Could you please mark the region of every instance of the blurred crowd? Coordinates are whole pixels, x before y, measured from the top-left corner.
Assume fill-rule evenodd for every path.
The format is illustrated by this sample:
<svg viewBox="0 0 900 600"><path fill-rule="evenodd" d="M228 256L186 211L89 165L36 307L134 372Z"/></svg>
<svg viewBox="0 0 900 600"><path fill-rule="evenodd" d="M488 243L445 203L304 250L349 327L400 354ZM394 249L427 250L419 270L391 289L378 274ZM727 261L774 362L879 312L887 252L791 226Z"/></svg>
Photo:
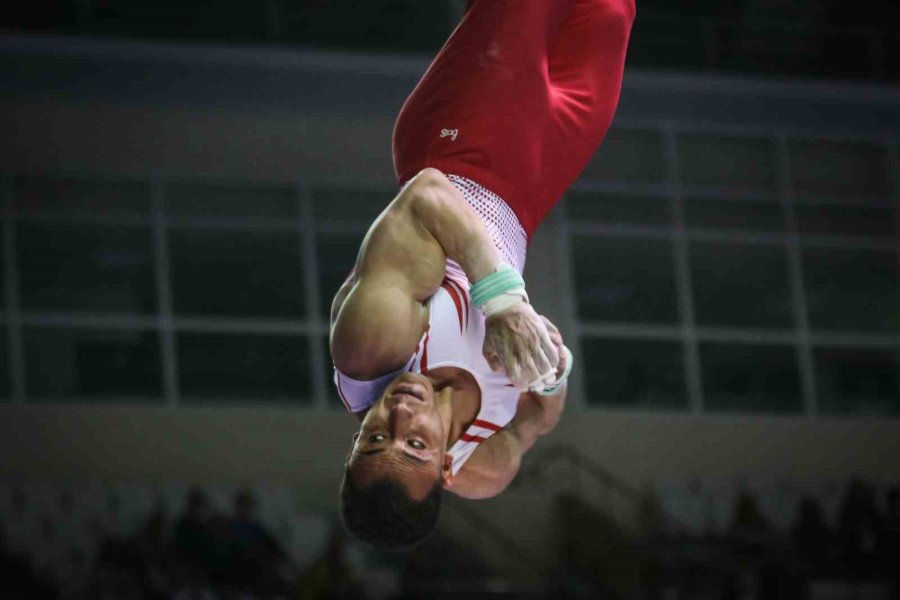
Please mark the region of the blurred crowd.
<svg viewBox="0 0 900 600"><path fill-rule="evenodd" d="M5 600L256 600L307 598L353 597L357 581L345 558L343 534L336 530L319 558L300 569L257 515L257 501L251 489L242 489L235 493L230 514L217 512L203 488L195 487L188 493L182 513L172 523L162 506L155 508L143 521L138 531L126 536L108 535L100 536L86 580L73 587L72 582L56 581L37 570L31 557L11 553L0 538L0 596Z"/></svg>
<svg viewBox="0 0 900 600"><path fill-rule="evenodd" d="M763 599L768 600L814 598L900 598L900 487L894 486L881 492L872 484L856 479L846 485L836 514L828 515L819 498L804 495L798 504L793 523L787 531L774 525L760 508L760 498L749 490L738 494L732 508L730 523L719 535L696 536L690 541L684 536L673 535L655 537L657 545L675 545L679 548L663 555L669 560L657 561L653 570L661 595L679 598Z"/></svg>
<svg viewBox="0 0 900 600"><path fill-rule="evenodd" d="M161 505L151 510L129 535L106 534L97 537L86 574L77 584L49 577L35 566L34 558L11 552L3 540L0 526L0 597L4 600L254 600L400 597L403 585L387 584L381 587L389 592L375 594L378 582L354 564L345 534L337 524L317 555L299 565L260 518L257 498L249 488L235 491L229 513L218 512L204 490L195 486L187 493L181 511L172 520ZM686 534L663 524L647 537L642 563L652 565L643 571L640 598L712 598L723 600L842 597L857 584L875 584L880 593L852 597L900 598L900 486L880 489L858 479L846 485L836 513L829 515L819 498L805 495L798 504L791 528L776 527L760 507L760 498L749 490L737 495L726 528L711 535ZM597 576L586 597L597 598L597 590L609 589L608 573L595 564L586 566ZM576 572L568 568L555 588L568 591ZM608 536L599 533L586 538L599 545L609 542ZM612 567L621 572L626 558L619 552ZM818 582L826 582L824 595L810 592ZM452 559L442 547L438 562L447 565Z"/></svg>

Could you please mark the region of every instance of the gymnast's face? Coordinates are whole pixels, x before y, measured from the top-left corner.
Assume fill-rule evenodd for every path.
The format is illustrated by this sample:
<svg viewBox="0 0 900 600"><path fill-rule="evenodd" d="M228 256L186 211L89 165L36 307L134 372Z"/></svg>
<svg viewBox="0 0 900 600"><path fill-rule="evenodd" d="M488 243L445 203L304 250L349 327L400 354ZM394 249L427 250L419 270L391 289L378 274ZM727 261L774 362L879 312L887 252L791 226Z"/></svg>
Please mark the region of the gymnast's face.
<svg viewBox="0 0 900 600"><path fill-rule="evenodd" d="M355 436L348 463L351 474L357 485L365 486L374 481L388 477L395 479L405 486L411 498L417 500L423 498L432 487L437 477L442 477L446 486L451 478L452 457L445 452L449 427L440 411L442 392L436 392L430 380L418 373L403 373L390 384L381 398L371 407L363 420L359 431Z"/></svg>

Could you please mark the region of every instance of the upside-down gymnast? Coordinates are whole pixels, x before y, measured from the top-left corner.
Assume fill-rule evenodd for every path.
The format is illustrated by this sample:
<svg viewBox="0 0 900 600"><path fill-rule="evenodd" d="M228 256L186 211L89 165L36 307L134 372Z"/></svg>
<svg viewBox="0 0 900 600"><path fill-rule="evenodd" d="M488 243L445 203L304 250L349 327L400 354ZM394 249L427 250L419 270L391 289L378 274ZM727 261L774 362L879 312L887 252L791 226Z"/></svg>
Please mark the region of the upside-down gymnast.
<svg viewBox="0 0 900 600"><path fill-rule="evenodd" d="M595 153L611 122L619 97L627 43L634 16L634 0L470 0L462 20L400 111L393 137L394 164L402 189L371 226L362 243L354 270L333 299L330 344L337 390L347 409L362 421L350 451L341 488L341 517L347 529L360 539L381 547L407 548L425 539L435 526L443 489L467 498L486 498L500 493L517 474L522 457L540 437L554 428L563 409L572 357L555 326L530 307L522 278L527 242L534 230Z"/></svg>

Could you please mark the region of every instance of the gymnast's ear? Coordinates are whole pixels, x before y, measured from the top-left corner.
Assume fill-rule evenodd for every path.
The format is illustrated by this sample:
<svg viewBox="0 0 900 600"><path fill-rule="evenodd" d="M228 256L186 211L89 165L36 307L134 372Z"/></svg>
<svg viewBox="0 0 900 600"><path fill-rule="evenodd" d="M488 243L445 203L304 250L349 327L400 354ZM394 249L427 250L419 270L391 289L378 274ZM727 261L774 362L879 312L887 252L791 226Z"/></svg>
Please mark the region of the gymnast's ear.
<svg viewBox="0 0 900 600"><path fill-rule="evenodd" d="M356 442L360 435L359 430L353 434L352 439L351 445L347 455L347 459L345 463L345 468L348 466L350 458L352 455L353 450L355 446Z"/></svg>
<svg viewBox="0 0 900 600"><path fill-rule="evenodd" d="M452 455L445 453L443 459L440 476L443 483L443 488L451 488L454 476L452 470L453 459Z"/></svg>

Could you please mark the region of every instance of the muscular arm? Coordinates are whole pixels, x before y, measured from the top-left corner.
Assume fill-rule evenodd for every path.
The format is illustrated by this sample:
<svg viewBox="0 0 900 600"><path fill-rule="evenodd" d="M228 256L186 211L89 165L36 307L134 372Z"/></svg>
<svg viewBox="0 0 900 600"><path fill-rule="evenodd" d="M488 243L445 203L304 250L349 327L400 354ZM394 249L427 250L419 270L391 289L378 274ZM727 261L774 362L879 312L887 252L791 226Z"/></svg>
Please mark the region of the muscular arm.
<svg viewBox="0 0 900 600"><path fill-rule="evenodd" d="M493 273L502 260L480 218L448 179L436 169L425 169L410 182L373 224L363 241L357 261L355 277L337 294L342 303L333 307L334 320L330 340L332 356L336 366L351 378L368 380L401 367L414 351L428 317L423 302L435 292L442 280L447 256L457 261L473 284ZM504 369L514 384L524 388L557 366L559 358L543 321L529 304L521 302L487 318L483 350L494 370Z"/></svg>
<svg viewBox="0 0 900 600"><path fill-rule="evenodd" d="M458 474L454 477L448 490L468 499L482 499L496 496L510 484L520 469L522 459L539 438L551 432L556 426L564 409L567 390L565 386L558 393L551 396L541 396L532 392L524 393L520 396L516 415L508 426L492 436L479 447Z"/></svg>
<svg viewBox="0 0 900 600"><path fill-rule="evenodd" d="M437 170L425 169L408 184L377 219L363 240L358 257L354 276L339 290L332 308L331 352L336 366L350 376L359 379L371 379L401 366L414 351L427 317L423 304L437 289L442 281L447 256L459 263L471 281L477 281L495 270L501 258L479 217L447 178Z"/></svg>
<svg viewBox="0 0 900 600"><path fill-rule="evenodd" d="M544 396L531 392L520 394L515 417L505 428L482 443L451 482L450 491L467 498L476 499L493 497L503 491L518 473L522 459L540 437L548 434L557 426L565 406L568 386L564 385L556 394ZM566 371L568 355L564 351L564 344L560 332L548 319L541 317L550 329L550 337L562 357L557 372L557 378Z"/></svg>

